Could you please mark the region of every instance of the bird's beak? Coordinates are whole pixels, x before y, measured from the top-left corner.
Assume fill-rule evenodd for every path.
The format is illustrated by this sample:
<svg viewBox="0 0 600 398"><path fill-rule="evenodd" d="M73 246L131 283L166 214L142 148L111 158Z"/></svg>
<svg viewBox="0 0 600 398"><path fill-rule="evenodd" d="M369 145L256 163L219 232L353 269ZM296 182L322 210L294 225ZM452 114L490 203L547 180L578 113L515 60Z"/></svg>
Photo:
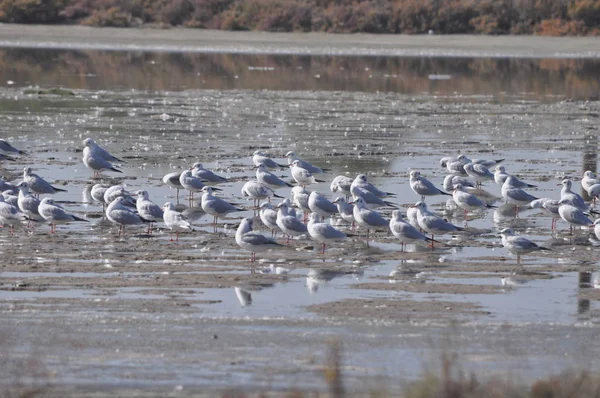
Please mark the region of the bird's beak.
<svg viewBox="0 0 600 398"><path fill-rule="evenodd" d="M222 189L221 188L213 187L212 186L212 190L215 191L222 191Z"/></svg>

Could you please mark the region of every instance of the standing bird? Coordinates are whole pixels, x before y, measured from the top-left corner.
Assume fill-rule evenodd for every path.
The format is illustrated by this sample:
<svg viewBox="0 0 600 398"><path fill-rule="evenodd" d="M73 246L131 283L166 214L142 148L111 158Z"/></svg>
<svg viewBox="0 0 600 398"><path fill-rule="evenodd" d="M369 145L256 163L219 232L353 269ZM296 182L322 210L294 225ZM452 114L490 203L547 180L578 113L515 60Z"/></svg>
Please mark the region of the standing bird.
<svg viewBox="0 0 600 398"><path fill-rule="evenodd" d="M4 197L0 194L0 224L10 226L10 234L14 236L14 226L16 225L30 220L27 216L16 207L4 201Z"/></svg>
<svg viewBox="0 0 600 398"><path fill-rule="evenodd" d="M126 197L119 196L110 203L106 209L106 216L109 221L119 226L118 235L124 234L125 226L130 225L139 225L148 222L134 212L132 208L126 206Z"/></svg>
<svg viewBox="0 0 600 398"><path fill-rule="evenodd" d="M170 230L170 241L173 241L172 237L172 233L175 232L176 234L176 242L180 241L179 240L179 233L188 231L190 232L194 231L188 219L183 215L175 210L175 206L172 202L168 202L164 204L162 209L163 213L163 220L165 224Z"/></svg>
<svg viewBox="0 0 600 398"><path fill-rule="evenodd" d="M272 238L276 236L277 231L279 228L277 225L277 217L278 211L274 210L271 204L267 202L263 202L260 206L259 217L261 221L271 232L271 236Z"/></svg>
<svg viewBox="0 0 600 398"><path fill-rule="evenodd" d="M480 159L469 159L466 155L462 154L461 154L455 159L465 164L471 163L475 164L479 164L484 166L488 168L494 166L499 163L505 160L505 159L492 160Z"/></svg>
<svg viewBox="0 0 600 398"><path fill-rule="evenodd" d="M96 184L94 185L93 185L90 191L90 195L92 199L96 201L101 203L103 208L102 210L104 214L104 209L106 205L106 203L104 200L104 195L106 191L110 186L106 184Z"/></svg>
<svg viewBox="0 0 600 398"><path fill-rule="evenodd" d="M417 221L421 229L431 234L432 242L435 235L439 235L463 231L463 228L457 226L445 220L441 217L429 211L425 202L420 201L413 206L417 208ZM433 242L432 243L432 250L433 248Z"/></svg>
<svg viewBox="0 0 600 398"><path fill-rule="evenodd" d="M206 183L223 183L228 181L228 179L224 177L220 176L216 174L210 170L204 168L202 163L197 162L192 165L192 175L198 178L202 181Z"/></svg>
<svg viewBox="0 0 600 398"><path fill-rule="evenodd" d="M258 232L253 231L253 220L250 218L243 218L236 232L235 239L237 244L242 248L251 252L251 257L250 262L253 263L256 261L256 252L263 252L273 248L282 247L280 244Z"/></svg>
<svg viewBox="0 0 600 398"><path fill-rule="evenodd" d="M21 155L27 153L14 147L4 139L0 139L0 150L4 152L7 152L16 153Z"/></svg>
<svg viewBox="0 0 600 398"><path fill-rule="evenodd" d="M458 184L462 185L466 190L467 192L474 193L470 188L473 188L473 191L476 191L474 183L470 180L461 176L447 175L444 179L443 186L444 190L448 191L452 191L454 186Z"/></svg>
<svg viewBox="0 0 600 398"><path fill-rule="evenodd" d="M235 206L229 203L224 200L213 195L214 188L206 186L202 189L203 195L202 193L201 205L202 209L208 214L212 215L214 218L213 224L214 226L214 230L216 233L218 217L222 217L230 213L235 212L244 211L244 209Z"/></svg>
<svg viewBox="0 0 600 398"><path fill-rule="evenodd" d="M292 185L286 182L267 170L267 165L260 163L256 168L256 177L257 181L274 189L286 186L288 187L292 187Z"/></svg>
<svg viewBox="0 0 600 398"><path fill-rule="evenodd" d="M294 215L290 214L290 208L286 201L284 201L278 205L278 213L276 223L277 225L287 237L286 243L289 243L291 237L299 236L304 235L308 233L307 226L303 223Z"/></svg>
<svg viewBox="0 0 600 398"><path fill-rule="evenodd" d="M446 195L450 196L452 195L439 189L432 183L424 177L421 176L419 171L413 170L410 172L410 176L409 180L411 189L417 194L421 196L421 200L424 201L426 196L442 195Z"/></svg>
<svg viewBox="0 0 600 398"><path fill-rule="evenodd" d="M509 176L505 181L502 186L501 191L502 196L506 203L515 205L515 216L519 215L518 214L518 207L521 206L529 205L530 203L538 198L526 192L520 188L515 187L513 183L515 177Z"/></svg>
<svg viewBox="0 0 600 398"><path fill-rule="evenodd" d="M31 167L24 167L23 172L23 180L29 184L29 190L37 194L54 194L58 192L66 192L66 190L64 189L57 188L53 186L45 180L36 174L32 172Z"/></svg>
<svg viewBox="0 0 600 398"><path fill-rule="evenodd" d="M298 161L298 166L305 169L311 173L314 174L320 174L324 173L325 170L316 166L315 166L308 162L304 160L299 158L294 151L288 151L285 156L287 159L288 165L292 165L294 161Z"/></svg>
<svg viewBox="0 0 600 398"><path fill-rule="evenodd" d="M559 206L558 210L560 217L570 225L570 231L572 232L574 226L590 226L594 223L581 209L577 207L572 205L570 201L566 199L562 199L558 202L560 206Z"/></svg>
<svg viewBox="0 0 600 398"><path fill-rule="evenodd" d="M550 249L540 246L526 238L520 236L516 236L511 228L505 228L500 232L502 239L502 245L507 248L510 253L517 255L517 264L520 265L521 263L520 261L521 255L529 253L535 251L549 251Z"/></svg>
<svg viewBox="0 0 600 398"><path fill-rule="evenodd" d="M530 202L529 206L534 209L542 209L544 213L549 214L552 218L551 229L553 232L556 228L556 223L557 219L561 218L558 210L560 206L560 201L549 198L540 198Z"/></svg>
<svg viewBox="0 0 600 398"><path fill-rule="evenodd" d="M107 161L111 162L115 162L126 163L126 162L114 156L90 138L86 138L83 142L84 147L88 147L94 152L101 157Z"/></svg>
<svg viewBox="0 0 600 398"><path fill-rule="evenodd" d="M356 222L359 226L367 230L367 248L369 243L369 236L370 230L387 230L389 226L389 222L382 217L377 211L368 209L366 203L363 198L359 197L354 199L354 201L349 204L354 204L353 215Z"/></svg>
<svg viewBox="0 0 600 398"><path fill-rule="evenodd" d="M85 166L92 170L93 170L93 178L98 178L103 171L111 171L119 173L123 172L117 168L110 162L103 157L88 146L83 149L83 155L82 160Z"/></svg>
<svg viewBox="0 0 600 398"><path fill-rule="evenodd" d="M326 198L315 191L310 194L308 202L308 206L312 212L322 217L323 220L328 217L334 214L338 213L337 206L330 201Z"/></svg>
<svg viewBox="0 0 600 398"><path fill-rule="evenodd" d="M307 191L304 187L296 186L291 189L291 200L292 204L304 212L304 222L306 222L308 213L313 210L310 209L309 202L311 192Z"/></svg>
<svg viewBox="0 0 600 398"><path fill-rule="evenodd" d="M261 183L256 180L250 180L244 184L241 190L242 195L253 199L253 205L256 206L258 205L259 201L266 199L270 200L271 197L282 198L284 197L275 194L273 190L267 186Z"/></svg>
<svg viewBox="0 0 600 398"><path fill-rule="evenodd" d="M51 229L51 234L55 234L57 224L61 223L66 223L75 221L84 222L88 222L88 220L79 217L73 214L69 213L62 207L56 204L52 198L45 197L40 203L38 208L40 216L46 221L50 223Z"/></svg>
<svg viewBox="0 0 600 398"><path fill-rule="evenodd" d="M112 203L116 198L120 197L124 198L123 204L129 207L135 208L136 201L132 198L131 194L127 191L124 185L116 185L110 187L105 190L103 196L104 202L108 205Z"/></svg>
<svg viewBox="0 0 600 398"><path fill-rule="evenodd" d="M367 176L364 174L359 174L353 181L351 185L351 192L354 196L353 188L359 188L363 189L372 193L379 198L383 198L389 196L395 196L395 194L388 192L383 191L379 189L372 184L367 181Z"/></svg>
<svg viewBox="0 0 600 398"><path fill-rule="evenodd" d="M285 168L286 166L277 163L261 151L257 150L253 154L252 158L253 164L257 167L261 164L268 168L274 169L279 168Z"/></svg>
<svg viewBox="0 0 600 398"><path fill-rule="evenodd" d="M399 239L401 243L401 252L404 252L406 243L430 243L437 242L425 235L412 225L405 221L400 210L393 210L389 225L390 229L393 235Z"/></svg>
<svg viewBox="0 0 600 398"><path fill-rule="evenodd" d="M35 198L29 191L29 184L23 181L16 186L19 188L18 205L20 211L24 213L31 221L43 221L38 209L40 203L39 199Z"/></svg>
<svg viewBox="0 0 600 398"><path fill-rule="evenodd" d="M313 184L321 182L325 182L323 180L319 180L314 177L310 171L300 166L300 162L298 160L294 160L290 166L290 170L292 178L301 186L304 187L307 185Z"/></svg>
<svg viewBox="0 0 600 398"><path fill-rule="evenodd" d="M347 200L351 193L351 185L354 180L348 176L339 175L334 178L330 184L330 188L333 193L344 194Z"/></svg>
<svg viewBox="0 0 600 398"><path fill-rule="evenodd" d="M355 221L353 213L354 206L348 203L344 197L338 196L332 203L336 204L338 212L343 220L351 224L351 229L354 229Z"/></svg>
<svg viewBox="0 0 600 398"><path fill-rule="evenodd" d="M465 172L476 181L478 187L480 187L483 181L494 180L494 174L490 172L490 170L485 166L481 164L467 163L464 167Z"/></svg>
<svg viewBox="0 0 600 398"><path fill-rule="evenodd" d="M487 208L497 208L483 201L474 195L470 193L466 192L461 184L456 184L454 188L452 195L454 201L457 206L464 210L465 221L467 216L467 212L473 210L477 210Z"/></svg>
<svg viewBox="0 0 600 398"><path fill-rule="evenodd" d="M598 179L597 178L596 174L590 170L586 170L583 175L581 182L581 185L584 190L590 194L590 188L594 185L600 184L600 180Z"/></svg>
<svg viewBox="0 0 600 398"><path fill-rule="evenodd" d="M468 175L464 168L465 163L461 161L452 158L448 159L447 158L443 158L440 163L441 163L442 167L446 167L447 171L451 174L457 176L467 177Z"/></svg>
<svg viewBox="0 0 600 398"><path fill-rule="evenodd" d="M584 200L580 195L576 193L571 190L572 182L568 179L563 179L561 183L558 186L562 185L561 192L561 201L564 201L565 204L569 204L585 212L598 213L593 210Z"/></svg>
<svg viewBox="0 0 600 398"><path fill-rule="evenodd" d="M308 232L312 239L316 240L322 244L321 254L325 254L326 244L333 242L341 241L347 238L347 234L339 230L328 224L323 223L318 221L319 216L315 213L311 213L309 217L309 221L307 225Z"/></svg>
<svg viewBox="0 0 600 398"><path fill-rule="evenodd" d="M150 221L149 224L147 233L152 235L152 223L155 223L159 221L163 221L163 211L160 206L149 200L149 195L147 191L143 190L140 190L136 192L137 197L136 202L136 208L140 216L144 219Z"/></svg>
<svg viewBox="0 0 600 398"><path fill-rule="evenodd" d="M7 190L3 191L1 196L3 197L4 202L9 204L18 208L18 189L16 190L17 194L12 190Z"/></svg>
<svg viewBox="0 0 600 398"><path fill-rule="evenodd" d="M194 192L200 192L205 186L201 179L192 175L192 170L190 169L182 172L179 179L181 186L185 189L189 191L188 199L190 203L193 202L193 196Z"/></svg>
<svg viewBox="0 0 600 398"><path fill-rule="evenodd" d="M162 180L164 184L168 185L169 187L177 189L176 190L176 198L178 204L179 202L179 191L180 189L184 189L180 182L181 171L176 171L176 172L172 172L165 175Z"/></svg>
<svg viewBox="0 0 600 398"><path fill-rule="evenodd" d="M503 185L506 180L509 176L513 177L513 186L520 188L534 188L538 186L526 183L522 181L516 177L511 175L507 173L504 166L499 165L495 167L494 177L494 181L499 185Z"/></svg>

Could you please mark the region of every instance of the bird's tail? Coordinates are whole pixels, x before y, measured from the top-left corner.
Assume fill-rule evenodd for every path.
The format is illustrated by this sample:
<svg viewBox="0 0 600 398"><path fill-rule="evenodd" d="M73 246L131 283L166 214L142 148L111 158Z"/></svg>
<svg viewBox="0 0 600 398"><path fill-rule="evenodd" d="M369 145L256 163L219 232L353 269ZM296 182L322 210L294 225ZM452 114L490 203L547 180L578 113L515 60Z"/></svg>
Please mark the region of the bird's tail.
<svg viewBox="0 0 600 398"><path fill-rule="evenodd" d="M66 191L68 190L64 189L53 187L55 191L62 192L68 192Z"/></svg>
<svg viewBox="0 0 600 398"><path fill-rule="evenodd" d="M111 167L110 170L115 172L122 173L122 171L114 167Z"/></svg>

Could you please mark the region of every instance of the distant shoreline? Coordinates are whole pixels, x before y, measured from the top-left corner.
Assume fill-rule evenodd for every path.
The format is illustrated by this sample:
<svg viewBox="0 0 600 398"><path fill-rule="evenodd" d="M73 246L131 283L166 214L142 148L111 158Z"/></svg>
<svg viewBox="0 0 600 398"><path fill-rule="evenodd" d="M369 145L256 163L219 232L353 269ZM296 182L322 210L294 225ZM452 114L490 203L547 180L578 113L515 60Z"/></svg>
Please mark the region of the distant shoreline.
<svg viewBox="0 0 600 398"><path fill-rule="evenodd" d="M163 29L133 28L98 28L82 26L0 24L0 47L54 49L128 51L270 54L305 55L344 55L348 56L465 57L554 58L600 58L600 39L596 37L497 36L455 35L398 35L303 33L238 32L181 28Z"/></svg>

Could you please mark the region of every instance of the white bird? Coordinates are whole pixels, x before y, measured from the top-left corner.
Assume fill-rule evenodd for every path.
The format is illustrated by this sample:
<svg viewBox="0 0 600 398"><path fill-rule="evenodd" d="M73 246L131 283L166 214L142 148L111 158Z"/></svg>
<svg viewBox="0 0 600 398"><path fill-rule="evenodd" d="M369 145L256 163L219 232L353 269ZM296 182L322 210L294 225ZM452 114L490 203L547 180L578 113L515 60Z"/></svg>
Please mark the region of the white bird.
<svg viewBox="0 0 600 398"><path fill-rule="evenodd" d="M38 209L40 201L29 193L29 185L23 181L16 186L19 188L18 205L20 211L24 213L27 217L33 221L43 221Z"/></svg>
<svg viewBox="0 0 600 398"><path fill-rule="evenodd" d="M311 213L309 217L309 221L307 225L307 229L310 236L315 240L322 244L321 254L325 254L326 244L328 243L342 241L347 238L347 234L339 230L328 224L322 223L318 221L319 215L315 213Z"/></svg>
<svg viewBox="0 0 600 398"><path fill-rule="evenodd" d="M24 154L27 152L18 149L13 146L4 139L0 139L0 149L1 151L15 153L20 154Z"/></svg>
<svg viewBox="0 0 600 398"><path fill-rule="evenodd" d="M562 199L558 202L560 206L559 206L558 210L560 217L570 225L570 229L572 232L574 226L590 226L594 223L579 207L573 206L571 201L567 199Z"/></svg>
<svg viewBox="0 0 600 398"><path fill-rule="evenodd" d="M511 228L504 228L501 232L502 242L503 246L511 253L517 255L517 264L520 265L520 261L521 255L529 253L535 251L547 251L551 249L540 246L526 238L519 236L514 235L514 233Z"/></svg>
<svg viewBox="0 0 600 398"><path fill-rule="evenodd" d="M299 185L304 187L307 185L318 183L324 181L316 179L309 170L305 169L300 166L300 162L298 160L294 160L290 166L290 172L292 177Z"/></svg>
<svg viewBox="0 0 600 398"><path fill-rule="evenodd" d="M193 200L193 196L194 192L200 192L205 186L201 179L192 175L192 170L191 169L185 170L181 173L179 180L180 183L183 188L189 191L189 195L188 198L191 203Z"/></svg>
<svg viewBox="0 0 600 398"><path fill-rule="evenodd" d="M410 187L417 195L421 196L421 200L424 201L426 196L442 195L446 195L451 196L451 194L447 193L434 186L434 184L424 177L420 175L420 172L416 170L411 170L409 179Z"/></svg>
<svg viewBox="0 0 600 398"><path fill-rule="evenodd" d="M256 177L257 181L274 189L286 186L288 187L292 187L292 185L286 182L267 170L267 166L262 163L255 167L257 168L256 173Z"/></svg>
<svg viewBox="0 0 600 398"><path fill-rule="evenodd" d="M502 196L506 203L513 204L515 207L515 214L518 214L518 206L524 206L530 204L534 200L538 199L538 198L513 185L514 178L510 175L505 181L502 186L501 191Z"/></svg>
<svg viewBox="0 0 600 398"><path fill-rule="evenodd" d="M29 184L29 190L37 194L54 194L58 192L66 192L67 190L59 188L53 186L45 180L38 175L32 172L31 167L24 167L23 172L23 180Z"/></svg>
<svg viewBox="0 0 600 398"><path fill-rule="evenodd" d="M272 159L265 154L264 152L258 150L253 153L252 159L254 166L258 167L260 165L258 164L263 164L265 167L273 169L278 168L284 168L287 166L276 163L276 162Z"/></svg>
<svg viewBox="0 0 600 398"><path fill-rule="evenodd" d="M405 221L400 210L393 210L389 225L390 229L393 235L399 239L401 243L401 251L404 253L405 245L409 243L424 243L437 242L425 235L412 225Z"/></svg>
<svg viewBox="0 0 600 398"><path fill-rule="evenodd" d="M126 225L140 225L147 221L145 221L129 207L125 205L126 201L126 197L118 196L110 203L106 209L106 216L109 221L119 226L118 234L121 235L124 231Z"/></svg>
<svg viewBox="0 0 600 398"><path fill-rule="evenodd" d="M288 151L285 156L287 159L288 165L294 164L292 163L297 160L298 162L298 166L305 169L311 173L314 174L319 174L324 173L324 169L318 167L313 165L310 163L298 157L294 151Z"/></svg>
<svg viewBox="0 0 600 398"><path fill-rule="evenodd" d="M86 138L83 142L84 147L88 147L98 155L107 161L111 162L115 162L126 163L126 162L114 156L107 151L90 138Z"/></svg>
<svg viewBox="0 0 600 398"><path fill-rule="evenodd" d="M351 224L352 228L354 228L355 221L353 213L354 206L348 203L344 197L338 196L332 203L336 204L338 212L343 220Z"/></svg>
<svg viewBox="0 0 600 398"><path fill-rule="evenodd" d="M295 215L290 214L290 208L288 204L284 201L278 205L278 213L276 223L277 225L287 237L287 243L289 243L290 237L295 236L299 236L307 234L308 232L306 225L301 222Z"/></svg>
<svg viewBox="0 0 600 398"><path fill-rule="evenodd" d="M180 241L179 240L179 236L180 232L194 231L191 224L187 218L183 215L175 210L175 205L171 202L166 202L163 206L162 210L163 212L163 220L166 226L170 229L170 233L171 237L170 241L173 241L172 237L172 233L175 232L176 234L176 242Z"/></svg>
<svg viewBox="0 0 600 398"><path fill-rule="evenodd" d="M279 228L277 225L277 217L278 211L274 210L271 204L267 202L263 202L260 206L259 217L261 221L271 232L271 237L276 236L276 233Z"/></svg>
<svg viewBox="0 0 600 398"><path fill-rule="evenodd" d="M468 211L477 210L487 208L495 208L495 207L483 201L476 196L470 193L466 192L461 184L456 184L454 188L452 195L454 201L457 206L464 210L465 219Z"/></svg>
<svg viewBox="0 0 600 398"><path fill-rule="evenodd" d="M309 197L308 206L311 211L322 217L324 219L338 213L337 206L330 201L326 198L315 191L312 191Z"/></svg>
<svg viewBox="0 0 600 398"><path fill-rule="evenodd" d="M116 185L108 188L104 191L103 198L104 202L108 205L112 203L116 198L120 197L124 198L123 204L130 207L135 207L135 201L130 194L126 189L124 185Z"/></svg>
<svg viewBox="0 0 600 398"><path fill-rule="evenodd" d="M478 186L481 186L482 182L490 180L493 181L494 179L494 174L490 172L490 170L485 166L481 164L468 163L463 166L466 173L476 181Z"/></svg>
<svg viewBox="0 0 600 398"><path fill-rule="evenodd" d="M14 206L18 208L18 194L19 190L15 185L15 190L10 189L2 192L2 196L3 196L5 202Z"/></svg>
<svg viewBox="0 0 600 398"><path fill-rule="evenodd" d="M212 215L214 218L213 224L216 232L218 218L225 216L230 213L235 212L244 211L244 209L236 207L232 204L227 202L224 200L213 195L214 188L206 186L202 189L203 195L202 193L201 205L202 209L208 214Z"/></svg>
<svg viewBox="0 0 600 398"><path fill-rule="evenodd" d="M503 185L506 179L511 175L507 173L504 166L499 165L495 167L494 176L494 181L499 185ZM513 186L520 188L535 188L537 185L530 184L522 181L513 175Z"/></svg>
<svg viewBox="0 0 600 398"><path fill-rule="evenodd" d="M492 160L480 159L469 159L466 155L462 154L461 154L455 159L465 164L471 163L475 164L479 164L484 166L488 168L494 166L499 163L505 160L505 159Z"/></svg>
<svg viewBox="0 0 600 398"><path fill-rule="evenodd" d="M556 223L557 219L561 218L558 210L560 206L559 201L549 198L540 198L530 202L529 206L534 209L542 209L545 214L552 216L551 230L556 229Z"/></svg>
<svg viewBox="0 0 600 398"><path fill-rule="evenodd" d="M594 232L597 239L600 240L600 218L599 218L594 221Z"/></svg>
<svg viewBox="0 0 600 398"><path fill-rule="evenodd" d="M13 235L14 233L14 226L30 220L27 216L16 207L4 201L4 197L0 194L0 224L10 226L10 234Z"/></svg>
<svg viewBox="0 0 600 398"><path fill-rule="evenodd" d="M441 164L446 168L449 173L456 176L460 176L464 177L468 176L464 168L465 163L461 161L453 159L446 160L442 159Z"/></svg>
<svg viewBox="0 0 600 398"><path fill-rule="evenodd" d="M472 191L466 188L475 188L475 184L473 182L466 178L449 174L444 179L443 186L444 190L448 191L452 191L454 186L458 184L462 185L466 190L467 192L474 193L473 191L477 191L477 188Z"/></svg>
<svg viewBox="0 0 600 398"><path fill-rule="evenodd" d="M181 171L176 171L167 174L162 178L163 183L172 188L176 188L176 197L178 203L179 201L179 191L180 189L184 189L180 182Z"/></svg>
<svg viewBox="0 0 600 398"><path fill-rule="evenodd" d="M367 247L368 243L370 230L387 230L389 227L389 222L380 215L377 211L368 209L366 203L362 197L359 197L354 199L354 201L349 203L354 205L353 216L357 224L361 227L367 229Z"/></svg>
<svg viewBox="0 0 600 398"><path fill-rule="evenodd" d="M103 171L107 171L109 170L115 172L122 173L122 171L117 168L112 163L107 160L100 154L94 151L90 146L86 146L83 150L83 155L82 160L85 166L92 170L93 170L93 178L97 178Z"/></svg>
<svg viewBox="0 0 600 398"><path fill-rule="evenodd" d="M569 204L585 212L590 212L595 213L592 208L588 205L580 195L576 193L571 190L572 182L568 179L563 179L559 186L562 185L561 192L561 201L564 201L564 203Z"/></svg>
<svg viewBox="0 0 600 398"><path fill-rule="evenodd" d="M278 195L269 187L261 183L256 180L250 180L245 183L242 188L241 192L244 197L248 197L253 199L253 205L256 206L258 205L259 201L266 199L270 200L271 197L280 198L284 198Z"/></svg>
<svg viewBox="0 0 600 398"><path fill-rule="evenodd" d="M307 213L311 211L309 204L309 199L311 193L303 187L299 186L296 186L291 189L291 203L298 208L303 211L305 216L304 219L306 220Z"/></svg>
<svg viewBox="0 0 600 398"><path fill-rule="evenodd" d="M193 176L197 177L202 181L206 183L223 183L228 181L228 179L224 177L220 176L216 174L210 170L204 168L202 163L197 162L192 165L192 172Z"/></svg>
<svg viewBox="0 0 600 398"><path fill-rule="evenodd" d="M253 231L253 220L250 218L243 218L236 232L235 239L237 244L242 248L251 252L251 257L250 262L252 263L256 261L256 253L283 246L260 233Z"/></svg>
<svg viewBox="0 0 600 398"><path fill-rule="evenodd" d="M334 178L330 184L330 188L333 193L345 194L347 199L351 193L350 190L352 184L354 180L348 176L339 175Z"/></svg>
<svg viewBox="0 0 600 398"><path fill-rule="evenodd" d="M93 185L90 191L90 195L92 199L96 201L101 203L103 207L103 213L104 211L104 207L106 204L104 200L104 195L106 191L110 186L106 184L96 184L94 185Z"/></svg>
<svg viewBox="0 0 600 398"><path fill-rule="evenodd" d="M353 181L351 185L351 193L354 195L352 188L357 187L368 191L372 193L379 198L383 198L389 196L394 196L393 193L383 191L379 189L372 184L367 181L367 176L364 174L359 174Z"/></svg>
<svg viewBox="0 0 600 398"><path fill-rule="evenodd" d="M150 234L152 233L152 224L163 220L163 211L160 206L149 200L149 195L147 191L143 190L140 190L136 192L137 197L136 202L136 208L140 216L145 220L150 221L147 233Z"/></svg>
<svg viewBox="0 0 600 398"><path fill-rule="evenodd" d="M84 219L66 211L64 208L56 204L52 198L45 197L47 198L42 199L39 205L38 209L39 213L44 220L50 223L51 227L51 234L55 233L57 224L67 223L75 221L84 222L88 222L88 220Z"/></svg>
<svg viewBox="0 0 600 398"><path fill-rule="evenodd" d="M590 170L586 170L583 175L581 182L583 189L589 193L589 188L594 185L599 184L600 184L600 179L598 179L595 173Z"/></svg>
<svg viewBox="0 0 600 398"><path fill-rule="evenodd" d="M418 216L418 210L415 206L411 206L407 209L406 213L406 217L409 223L414 227L420 229L417 216ZM453 199L450 198L449 200L452 200L452 203L454 203Z"/></svg>
<svg viewBox="0 0 600 398"><path fill-rule="evenodd" d="M440 235L450 233L463 231L463 228L457 226L445 220L441 217L429 211L425 202L420 201L413 206L417 208L417 221L421 229L431 234L432 241L435 235ZM432 247L433 249L433 242Z"/></svg>

